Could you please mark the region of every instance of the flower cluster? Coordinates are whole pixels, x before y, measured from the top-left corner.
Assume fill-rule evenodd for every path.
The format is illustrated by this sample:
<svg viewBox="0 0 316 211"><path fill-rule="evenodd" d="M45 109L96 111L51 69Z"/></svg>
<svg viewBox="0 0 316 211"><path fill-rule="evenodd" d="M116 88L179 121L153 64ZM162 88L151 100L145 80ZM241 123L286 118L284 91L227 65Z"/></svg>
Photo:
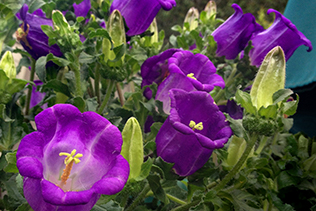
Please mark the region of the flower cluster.
<svg viewBox="0 0 316 211"><path fill-rule="evenodd" d="M247 45L249 41L252 41L253 49L250 50L249 55L252 65L259 67L267 53L276 46L280 46L284 50L286 59L287 61L293 53L299 46L304 45L308 47L308 51L312 51L312 44L296 27L291 21L286 18L279 12L270 8L267 13L269 14L273 12L276 16L273 24L268 29L264 30L263 27L256 23L254 16L251 13L243 14L242 9L236 4L231 5L235 10L234 14L212 33L216 42L218 47L216 53L217 56L224 56L228 59L235 59L238 55Z"/></svg>

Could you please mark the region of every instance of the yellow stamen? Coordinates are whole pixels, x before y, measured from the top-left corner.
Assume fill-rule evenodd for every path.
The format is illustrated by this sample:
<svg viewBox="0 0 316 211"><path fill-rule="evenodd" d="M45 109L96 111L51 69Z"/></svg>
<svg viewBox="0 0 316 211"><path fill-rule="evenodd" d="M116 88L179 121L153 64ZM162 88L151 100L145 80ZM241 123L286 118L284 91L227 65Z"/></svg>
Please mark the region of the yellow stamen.
<svg viewBox="0 0 316 211"><path fill-rule="evenodd" d="M201 122L200 121L197 125L192 119L189 124L189 127L192 128L193 132L195 129L199 130L203 130L203 123Z"/></svg>
<svg viewBox="0 0 316 211"><path fill-rule="evenodd" d="M194 76L194 73L189 73L191 74L187 74L187 77L197 80Z"/></svg>
<svg viewBox="0 0 316 211"><path fill-rule="evenodd" d="M66 184L66 180L67 181L69 177L74 163L76 163L76 164L80 162L79 158L83 156L84 155L80 153L76 154L76 149L75 149L70 153L63 152L59 153L59 156L66 156L64 162L66 166L64 170L63 169L63 174L61 176L61 186Z"/></svg>

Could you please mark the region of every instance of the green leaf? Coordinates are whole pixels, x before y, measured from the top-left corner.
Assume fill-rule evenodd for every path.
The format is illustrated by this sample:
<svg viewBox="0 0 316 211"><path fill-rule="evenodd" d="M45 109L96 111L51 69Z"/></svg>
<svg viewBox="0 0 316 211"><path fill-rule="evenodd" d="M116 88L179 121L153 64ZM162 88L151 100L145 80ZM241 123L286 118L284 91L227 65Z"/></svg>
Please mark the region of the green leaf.
<svg viewBox="0 0 316 211"><path fill-rule="evenodd" d="M44 5L46 4L46 2L42 0L33 0L29 6L29 11L27 12L32 13L36 10L40 8Z"/></svg>
<svg viewBox="0 0 316 211"><path fill-rule="evenodd" d="M97 204L93 206L94 207L90 210L92 211L122 211L123 209L118 203L111 200L107 203L102 205L97 205Z"/></svg>
<svg viewBox="0 0 316 211"><path fill-rule="evenodd" d="M46 56L41 56L43 57L38 58L35 65L35 70L36 74L42 82L46 82L46 62L47 64L46 59L47 59Z"/></svg>
<svg viewBox="0 0 316 211"><path fill-rule="evenodd" d="M1 68L0 70L0 90L5 90L6 84L9 82L9 78L6 74Z"/></svg>
<svg viewBox="0 0 316 211"><path fill-rule="evenodd" d="M81 52L79 56L79 62L82 64L88 64L94 62L96 59L96 57L88 54L84 52Z"/></svg>
<svg viewBox="0 0 316 211"><path fill-rule="evenodd" d="M297 180L286 172L287 171L283 171L278 175L277 180L278 184L278 188L281 189L292 185L296 185L297 184Z"/></svg>
<svg viewBox="0 0 316 211"><path fill-rule="evenodd" d="M149 174L153 163L153 159L152 159L149 157L147 161L143 163L141 167L141 171L138 177L134 179L137 181L141 181L145 179Z"/></svg>
<svg viewBox="0 0 316 211"><path fill-rule="evenodd" d="M237 137L244 138L248 135L247 134L245 128L244 129L242 121L243 120L239 119L236 120L232 118L229 115L225 115L227 119L230 123L230 126L235 136L236 135Z"/></svg>
<svg viewBox="0 0 316 211"><path fill-rule="evenodd" d="M132 117L131 116L126 123L122 132L123 143L122 148L121 155L129 162L130 168L130 172L129 179L134 179L141 175L141 169L143 162L143 144L142 131L138 122L136 118Z"/></svg>
<svg viewBox="0 0 316 211"><path fill-rule="evenodd" d="M263 107L263 106L259 109L258 114L259 112L259 115L264 117L273 119L277 116L278 106L276 105L270 105L267 107Z"/></svg>
<svg viewBox="0 0 316 211"><path fill-rule="evenodd" d="M160 177L156 174L152 174L147 177L148 182L151 189L157 199L162 201L164 204L168 204L169 202L169 200L164 190L161 185L160 181Z"/></svg>
<svg viewBox="0 0 316 211"><path fill-rule="evenodd" d="M283 105L282 109L283 113L290 116L295 114L298 107L299 99L299 95L295 95L297 96L295 101L284 102Z"/></svg>
<svg viewBox="0 0 316 211"><path fill-rule="evenodd" d="M287 99L289 96L293 94L293 91L289 89L281 89L279 90L273 94L273 103L276 104Z"/></svg>
<svg viewBox="0 0 316 211"><path fill-rule="evenodd" d="M25 89L26 84L29 83L33 84L34 83L26 80L20 79L13 78L15 79L12 79L12 83L7 84L6 90L9 94L13 95L15 93L21 91L24 87Z"/></svg>
<svg viewBox="0 0 316 211"><path fill-rule="evenodd" d="M72 96L67 85L62 83L62 82L56 79L54 79L49 81L41 87L44 89L52 89L57 92L61 92L62 93L69 97L71 97Z"/></svg>
<svg viewBox="0 0 316 211"><path fill-rule="evenodd" d="M7 165L4 169L5 172L10 173L18 173L19 171L16 166L16 150L15 152L9 153L6 154L5 157L7 161L8 164Z"/></svg>
<svg viewBox="0 0 316 211"><path fill-rule="evenodd" d="M10 207L17 207L26 202L25 198L22 195L18 190L16 179L16 176L18 175L13 175L9 180L4 182L5 187L9 198Z"/></svg>
<svg viewBox="0 0 316 211"><path fill-rule="evenodd" d="M252 104L252 100L251 99L250 94L247 93L240 90L237 90L236 94L235 98L236 96L236 102L242 106L248 113L255 114L257 113L257 111L256 107Z"/></svg>
<svg viewBox="0 0 316 211"><path fill-rule="evenodd" d="M81 97L77 97L73 98L73 105L77 107L80 111L80 112L84 112L85 111L85 107L86 107L84 99Z"/></svg>

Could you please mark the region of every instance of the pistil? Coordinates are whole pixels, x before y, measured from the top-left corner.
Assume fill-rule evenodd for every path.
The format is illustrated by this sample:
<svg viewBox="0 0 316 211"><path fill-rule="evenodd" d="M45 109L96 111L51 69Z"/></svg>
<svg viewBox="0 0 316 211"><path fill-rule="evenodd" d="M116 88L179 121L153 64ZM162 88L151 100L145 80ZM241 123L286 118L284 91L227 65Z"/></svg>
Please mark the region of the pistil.
<svg viewBox="0 0 316 211"><path fill-rule="evenodd" d="M64 162L66 166L64 170L63 169L63 174L61 176L61 186L66 185L66 181L67 181L69 177L74 163L76 164L80 162L79 158L83 156L81 153L77 153L76 155L76 149L75 149L70 153L63 152L59 153L59 156L67 156L64 161Z"/></svg>

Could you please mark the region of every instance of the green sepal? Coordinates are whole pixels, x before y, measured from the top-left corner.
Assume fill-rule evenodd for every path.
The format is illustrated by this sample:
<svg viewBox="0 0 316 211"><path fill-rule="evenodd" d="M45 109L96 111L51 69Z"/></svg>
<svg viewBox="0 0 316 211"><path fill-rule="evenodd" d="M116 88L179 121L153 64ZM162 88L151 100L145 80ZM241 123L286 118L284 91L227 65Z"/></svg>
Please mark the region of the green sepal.
<svg viewBox="0 0 316 211"><path fill-rule="evenodd" d="M240 91L242 90L237 90L236 93L235 98L236 96L236 102L242 106L247 112L251 114L255 114L257 113L257 109L256 108L253 104L251 98L251 96L246 92Z"/></svg>
<svg viewBox="0 0 316 211"><path fill-rule="evenodd" d="M136 118L132 117L131 116L126 123L122 132L123 143L122 148L121 154L129 163L130 167L130 171L129 180L134 179L136 179L141 174L141 170L143 162L143 141L142 132L139 124Z"/></svg>

